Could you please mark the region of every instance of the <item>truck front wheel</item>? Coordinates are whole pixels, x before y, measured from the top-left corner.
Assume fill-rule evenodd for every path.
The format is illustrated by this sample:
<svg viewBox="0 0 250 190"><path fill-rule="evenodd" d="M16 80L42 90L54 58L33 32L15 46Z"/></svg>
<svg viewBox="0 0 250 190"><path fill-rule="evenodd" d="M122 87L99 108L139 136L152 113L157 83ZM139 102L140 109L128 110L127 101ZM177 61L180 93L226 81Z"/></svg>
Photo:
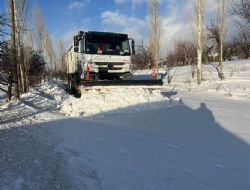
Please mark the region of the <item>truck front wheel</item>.
<svg viewBox="0 0 250 190"><path fill-rule="evenodd" d="M79 82L78 78L80 78L76 75L78 74L73 74L69 76L68 83L68 90L73 93L77 92L78 80Z"/></svg>
<svg viewBox="0 0 250 190"><path fill-rule="evenodd" d="M132 80L132 74L130 73L125 73L122 78L124 79L122 80Z"/></svg>

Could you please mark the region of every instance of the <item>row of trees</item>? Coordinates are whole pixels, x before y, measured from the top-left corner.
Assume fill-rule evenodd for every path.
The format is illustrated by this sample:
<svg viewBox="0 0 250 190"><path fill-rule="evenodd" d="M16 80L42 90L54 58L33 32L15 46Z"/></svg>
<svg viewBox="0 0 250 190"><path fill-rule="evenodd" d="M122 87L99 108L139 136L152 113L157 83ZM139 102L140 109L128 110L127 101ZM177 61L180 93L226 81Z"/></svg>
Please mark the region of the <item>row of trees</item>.
<svg viewBox="0 0 250 190"><path fill-rule="evenodd" d="M197 70L198 83L201 84L202 74L202 63L207 63L216 61L220 62L216 67L219 76L222 81L225 77L223 71L223 60L231 60L236 57L248 59L250 51L250 1L248 0L232 0L232 2L225 0L217 0L217 13L215 18L204 28L205 0L193 0L194 12L196 16L196 20L194 36L194 40L186 41L180 40L175 42L175 45L173 50L169 52L165 59L163 60L165 64L171 67L179 65L191 65L192 69L192 76L195 77L195 67ZM153 1L148 1L148 7L152 7L148 10L149 16L149 48L144 47L143 43L137 47L137 54L132 58L136 66L135 67L140 69L144 68L148 68L148 63L155 64L155 59L159 60L158 55L159 26L159 22L157 16L157 8L155 8L157 0ZM226 32L225 23L227 17L231 17L228 19L234 19L238 29L238 33L229 41L225 41L225 30Z"/></svg>
<svg viewBox="0 0 250 190"><path fill-rule="evenodd" d="M0 15L0 90L5 91L11 100L13 85L15 90L15 96L19 99L21 94L29 91L29 85L33 83L46 74L47 76L52 77L60 75L65 76L66 70L66 66L64 57L65 51L63 43L60 39L57 46L58 51L55 51L51 38L38 6L32 9L33 22L33 26L30 26L28 18L29 8L29 0L7 0L8 4L9 10L7 15ZM236 56L245 58L249 58L250 42L250 0L232 0L230 7L228 0L217 0L217 12L216 16L207 27L204 27L205 4L206 0L193 0L194 10L196 17L196 24L193 41L176 41L174 49L167 55L164 61L168 66L185 65L192 65L192 76L195 77L195 70L197 70L198 83L201 84L202 74L202 63L212 61L218 61L219 63L217 67L218 75L221 79L225 78L223 72L223 60L227 59L229 60ZM133 57L133 61L138 69L153 67L158 68L159 59L160 37L160 24L158 12L158 0L147 0L147 8L149 21L148 28L148 40L149 48L145 48L142 44L138 46L137 54ZM225 21L228 15L232 16L238 28L238 33L230 42L225 42ZM8 86L7 90L4 86Z"/></svg>
<svg viewBox="0 0 250 190"><path fill-rule="evenodd" d="M4 15L0 15L0 82L0 90L6 92L8 95L8 99L11 99L13 93L18 100L22 93L28 92L29 86L37 82L46 75L50 77L58 76L60 74L64 75L66 72L66 68L64 58L65 52L64 45L60 39L58 43L58 54L56 55L49 32L45 23L42 18L41 12L37 5L32 11L34 26L30 26L28 18L29 10L29 0L7 0L8 6L8 14ZM15 92L11 92L13 88Z"/></svg>

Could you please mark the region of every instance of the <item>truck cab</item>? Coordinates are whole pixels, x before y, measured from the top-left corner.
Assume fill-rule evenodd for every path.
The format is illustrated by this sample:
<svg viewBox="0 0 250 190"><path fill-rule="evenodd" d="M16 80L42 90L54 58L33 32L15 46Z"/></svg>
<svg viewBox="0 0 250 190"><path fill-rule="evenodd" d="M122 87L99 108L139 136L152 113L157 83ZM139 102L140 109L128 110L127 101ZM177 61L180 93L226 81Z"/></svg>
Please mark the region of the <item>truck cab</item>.
<svg viewBox="0 0 250 190"><path fill-rule="evenodd" d="M78 75L78 79L79 78L85 81L88 74L89 76L88 80L100 80L107 79L111 80L115 79L120 80L129 80L132 78L131 71L132 68L131 63L131 55L135 53L134 46L134 40L129 38L127 34L116 33L106 32L95 32L91 31L87 32L80 31L78 35L74 36L74 44L67 53L68 73L71 74Z"/></svg>

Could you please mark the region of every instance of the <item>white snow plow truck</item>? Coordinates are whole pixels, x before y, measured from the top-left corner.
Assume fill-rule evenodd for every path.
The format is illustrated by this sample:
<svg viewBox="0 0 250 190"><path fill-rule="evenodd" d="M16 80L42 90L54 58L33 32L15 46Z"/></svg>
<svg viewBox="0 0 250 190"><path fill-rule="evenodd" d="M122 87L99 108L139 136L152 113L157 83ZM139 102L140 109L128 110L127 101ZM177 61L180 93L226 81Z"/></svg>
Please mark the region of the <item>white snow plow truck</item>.
<svg viewBox="0 0 250 190"><path fill-rule="evenodd" d="M81 31L74 37L73 44L66 54L67 69L68 75L68 85L70 91L80 91L81 86L114 86L124 85L128 86L135 85L158 85L162 83L162 81L135 81L132 80L132 72L131 57L135 52L135 44L133 39L129 38L127 34L116 33L108 32L99 32L93 31L85 32Z"/></svg>

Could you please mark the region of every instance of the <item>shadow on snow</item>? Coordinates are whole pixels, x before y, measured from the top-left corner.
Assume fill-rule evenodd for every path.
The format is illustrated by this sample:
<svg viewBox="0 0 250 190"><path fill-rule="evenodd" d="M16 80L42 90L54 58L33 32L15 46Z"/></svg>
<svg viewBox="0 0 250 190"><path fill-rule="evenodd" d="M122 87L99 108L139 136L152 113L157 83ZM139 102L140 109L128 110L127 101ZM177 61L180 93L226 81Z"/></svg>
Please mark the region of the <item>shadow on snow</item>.
<svg viewBox="0 0 250 190"><path fill-rule="evenodd" d="M93 180L95 185L106 189L102 181L105 175L115 184L114 190L122 184L121 177L126 176L124 189L134 187L143 188L145 184L157 189L219 189L248 189L250 185L249 179L250 173L250 148L248 144L224 129L216 121L211 111L202 103L198 109L194 110L181 103L177 106L139 113L119 115L109 115L100 120L96 120L89 118L70 118L29 126L24 126L17 129L0 130L0 145L1 155L0 164L1 168L0 177L0 188L14 179L26 189L31 189L35 187L66 189L73 184L81 184L89 187L85 179ZM71 178L71 182L67 181L69 175L79 175L83 178ZM75 159L79 161L70 162ZM173 94L166 94L167 97ZM41 178L36 178L38 174ZM71 174L68 171L72 170Z"/></svg>

